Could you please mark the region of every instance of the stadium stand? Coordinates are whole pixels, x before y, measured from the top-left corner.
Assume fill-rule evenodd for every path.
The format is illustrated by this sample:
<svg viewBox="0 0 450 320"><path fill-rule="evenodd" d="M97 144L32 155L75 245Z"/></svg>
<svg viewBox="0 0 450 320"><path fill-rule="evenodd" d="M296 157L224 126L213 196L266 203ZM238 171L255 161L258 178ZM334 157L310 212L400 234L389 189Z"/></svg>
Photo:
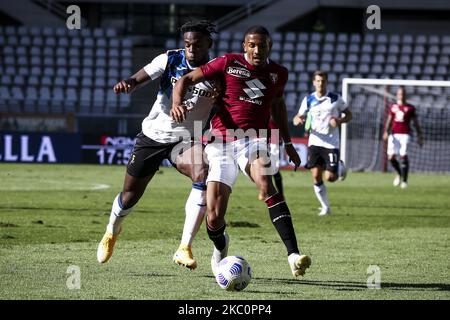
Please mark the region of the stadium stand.
<svg viewBox="0 0 450 320"><path fill-rule="evenodd" d="M130 105L130 98L120 99L110 94L112 85L118 81L123 75L129 76L132 66L132 43L131 39L120 37L115 29L84 29L80 31L71 31L65 28L35 27L20 27L8 26L0 29L0 43L1 47L0 66L2 73L0 91L1 112L48 113L60 114L69 112L76 113L113 113Z"/></svg>
<svg viewBox="0 0 450 320"><path fill-rule="evenodd" d="M323 35L319 33L295 32L273 33L273 47L271 57L272 59L285 65L291 71L290 80L286 88L287 106L290 116L297 111L302 97L308 92L313 90L311 83L310 76L316 69L321 68L330 73L329 78L329 88L341 92L341 83L343 77L359 77L428 80L450 80L448 71L450 52L450 36L397 34L365 34L367 35L340 33L327 33ZM219 36L213 49L216 57L226 52L242 51L239 45L230 45L228 41L230 35L226 32L226 36ZM415 92L418 98L429 103L426 99L426 93ZM173 47L173 40L167 40L166 45L167 49ZM233 36L235 42L243 40Z"/></svg>

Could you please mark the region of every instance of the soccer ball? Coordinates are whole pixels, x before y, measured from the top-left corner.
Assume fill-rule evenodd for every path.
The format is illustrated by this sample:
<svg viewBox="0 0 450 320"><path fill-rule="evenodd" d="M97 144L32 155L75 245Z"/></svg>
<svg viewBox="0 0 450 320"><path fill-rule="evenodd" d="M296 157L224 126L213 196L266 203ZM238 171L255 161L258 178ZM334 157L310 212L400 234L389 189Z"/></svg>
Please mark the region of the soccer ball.
<svg viewBox="0 0 450 320"><path fill-rule="evenodd" d="M249 263L242 257L238 256L227 256L219 262L219 264L216 275L216 280L220 287L228 291L240 291L246 288L251 281L252 273Z"/></svg>

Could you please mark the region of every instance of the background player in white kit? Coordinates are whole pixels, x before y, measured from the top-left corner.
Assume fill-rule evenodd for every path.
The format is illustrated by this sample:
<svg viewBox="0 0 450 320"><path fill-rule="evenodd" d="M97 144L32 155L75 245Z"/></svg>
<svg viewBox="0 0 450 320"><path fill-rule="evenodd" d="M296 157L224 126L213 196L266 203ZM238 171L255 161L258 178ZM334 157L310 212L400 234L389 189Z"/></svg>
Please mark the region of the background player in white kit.
<svg viewBox="0 0 450 320"><path fill-rule="evenodd" d="M409 168L409 161L407 153L411 130L410 125L411 119L414 123L418 137L418 143L422 148L423 142L423 138L422 131L419 124L414 106L406 103L406 93L404 87L399 87L396 92L397 102L389 106L389 113L386 122L385 129L383 135L383 140L388 141L387 152L388 158L397 173L397 175L393 183L394 186L401 186L401 188L406 188ZM400 165L396 158L396 154L400 156Z"/></svg>
<svg viewBox="0 0 450 320"><path fill-rule="evenodd" d="M325 177L326 181L333 182L340 178L342 181L345 177L345 168L343 163L340 159L339 148L339 125L347 122L351 120L352 116L351 112L341 97L334 93L327 91L327 74L323 71L318 70L313 75L313 83L315 91L303 99L297 115L292 119L295 126L304 124L309 112L311 124L311 131L309 135L308 146L308 160L306 168L310 169L313 177L315 193L321 205L320 217L331 213L326 187L323 181L323 173L325 170ZM340 117L343 112L344 116Z"/></svg>
<svg viewBox="0 0 450 320"><path fill-rule="evenodd" d="M148 184L158 169L162 159L169 159L179 172L191 178L193 186L185 207L186 215L181 244L174 256L174 262L192 269L196 268L197 264L192 254L191 246L194 238L204 217L206 209L206 180L208 168L203 159L203 145L199 140L201 136L201 132L215 102L216 92L213 82L205 81L189 88L184 97L184 102L189 105L191 111L186 120L182 124L178 124L173 121L169 114L172 102L172 89L178 79L203 64L209 61L209 49L212 45L211 33L215 32L213 24L207 21L193 21L185 24L181 27L186 49L170 50L160 55L130 78L117 83L114 87L115 93L129 93L152 80L160 79L160 87L157 98L149 114L142 123L142 132L137 135L131 158L128 164L122 192L118 194L113 203L109 221L105 234L98 247L97 258L100 263L105 263L111 257L116 240L121 230L122 221L132 210L143 194ZM194 136L194 121L201 124L199 136Z"/></svg>

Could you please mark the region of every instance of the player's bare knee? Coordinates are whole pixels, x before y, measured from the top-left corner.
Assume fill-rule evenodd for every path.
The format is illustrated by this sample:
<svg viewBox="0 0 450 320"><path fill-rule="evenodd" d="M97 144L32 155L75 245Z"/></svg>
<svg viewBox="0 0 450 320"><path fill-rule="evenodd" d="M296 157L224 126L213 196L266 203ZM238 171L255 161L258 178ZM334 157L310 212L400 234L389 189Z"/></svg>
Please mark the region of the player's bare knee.
<svg viewBox="0 0 450 320"><path fill-rule="evenodd" d="M208 173L208 166L202 165L198 165L192 170L191 177L192 181L198 183L203 183L206 181Z"/></svg>
<svg viewBox="0 0 450 320"><path fill-rule="evenodd" d="M217 229L221 227L225 224L224 217L220 215L221 214L213 209L208 211L207 223L210 228L213 229Z"/></svg>
<svg viewBox="0 0 450 320"><path fill-rule="evenodd" d="M134 192L127 191L123 191L121 195L122 195L121 199L122 209L127 209L133 207L139 200L141 196L141 195L138 194Z"/></svg>

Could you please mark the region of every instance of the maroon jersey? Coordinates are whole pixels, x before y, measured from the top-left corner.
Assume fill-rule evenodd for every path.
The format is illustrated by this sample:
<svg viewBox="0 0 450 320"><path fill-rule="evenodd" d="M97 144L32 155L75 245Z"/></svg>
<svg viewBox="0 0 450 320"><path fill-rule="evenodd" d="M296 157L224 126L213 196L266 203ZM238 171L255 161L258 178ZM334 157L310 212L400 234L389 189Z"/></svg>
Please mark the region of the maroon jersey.
<svg viewBox="0 0 450 320"><path fill-rule="evenodd" d="M241 129L245 130L250 129L267 129L270 116L270 109L274 98L283 96L284 92L284 87L287 81L288 75L288 70L284 67L270 60L268 64L264 67L257 67L253 66L247 62L243 54L226 54L223 56L219 57L200 67L206 80L219 79L224 85L223 103L220 109L214 116L211 121L211 128L225 135L226 129Z"/></svg>
<svg viewBox="0 0 450 320"><path fill-rule="evenodd" d="M411 119L416 116L415 107L411 105L405 104L407 105L400 105L395 103L391 105L389 109L389 113L392 118L392 134L410 134L411 131L410 126Z"/></svg>

